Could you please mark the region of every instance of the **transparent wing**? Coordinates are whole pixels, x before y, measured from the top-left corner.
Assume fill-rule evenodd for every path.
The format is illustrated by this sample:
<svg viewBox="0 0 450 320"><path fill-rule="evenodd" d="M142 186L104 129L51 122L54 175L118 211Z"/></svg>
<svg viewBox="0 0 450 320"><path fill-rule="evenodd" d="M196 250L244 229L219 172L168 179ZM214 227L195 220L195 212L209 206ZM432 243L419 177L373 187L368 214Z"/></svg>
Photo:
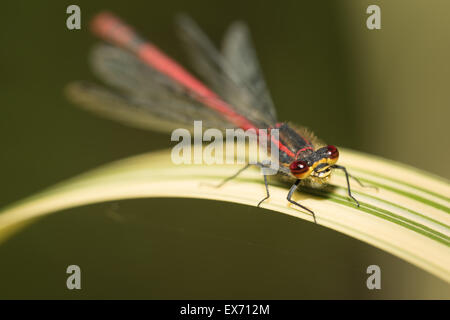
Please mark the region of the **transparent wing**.
<svg viewBox="0 0 450 320"><path fill-rule="evenodd" d="M176 20L180 37L187 50L195 69L207 82L213 90L217 93L237 111L252 121L262 126L270 126L276 124L276 115L270 95L267 90L255 53L252 47L248 30L242 23L233 24L227 33L224 43L224 53L220 53L192 19L185 15L179 15Z"/></svg>
<svg viewBox="0 0 450 320"><path fill-rule="evenodd" d="M225 57L230 64L236 74L236 80L239 87L244 86L251 93L255 103L254 107L260 110L263 114L267 114L270 118L276 120L276 113L271 96L265 82L251 39L249 30L246 24L238 21L232 24L227 31L224 37L222 45L222 51Z"/></svg>
<svg viewBox="0 0 450 320"><path fill-rule="evenodd" d="M66 87L66 95L78 106L105 118L113 120L132 127L154 131L171 132L177 128L185 128L192 131L193 123L194 120L203 120L203 127L223 129L234 127L213 113L203 113L203 106L199 107L184 100L173 97L169 100L157 102L137 97L120 94L102 86L84 82L73 82ZM186 108L182 112L178 112L182 107Z"/></svg>
<svg viewBox="0 0 450 320"><path fill-rule="evenodd" d="M139 128L169 132L176 128L182 127L190 129L194 120L203 120L203 127L230 128L234 126L228 122L218 113L193 100L187 91L175 82L140 61L132 54L118 47L102 44L95 47L91 55L91 63L96 74L106 83L118 90L114 92L100 86L81 82L72 84L67 89L68 96L78 105L99 115Z"/></svg>
<svg viewBox="0 0 450 320"><path fill-rule="evenodd" d="M121 91L144 99L147 97L153 100L161 100L165 99L169 96L178 95L178 96L187 95L185 89L174 81L142 62L133 54L124 49L114 46L101 43L95 46L92 50L90 56L90 60L93 71L103 81Z"/></svg>
<svg viewBox="0 0 450 320"><path fill-rule="evenodd" d="M149 112L150 107L141 102L141 103L134 101L126 96L120 95L100 86L83 82L74 82L67 86L65 92L69 99L78 106L105 118L117 121L123 124L136 128L168 132L178 127L182 127L183 123L172 121L161 120L161 116L153 112Z"/></svg>

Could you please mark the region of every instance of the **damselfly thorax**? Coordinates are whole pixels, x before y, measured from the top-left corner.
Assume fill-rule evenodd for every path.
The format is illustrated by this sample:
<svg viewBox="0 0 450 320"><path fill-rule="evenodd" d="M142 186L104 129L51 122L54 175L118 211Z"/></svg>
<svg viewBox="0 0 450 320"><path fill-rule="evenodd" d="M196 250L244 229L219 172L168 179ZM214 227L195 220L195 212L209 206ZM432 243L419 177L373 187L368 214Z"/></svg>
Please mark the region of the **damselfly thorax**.
<svg viewBox="0 0 450 320"><path fill-rule="evenodd" d="M331 173L332 167L338 161L339 155L338 149L334 146L330 145L326 146L318 140L312 132L304 128L297 128L286 123L277 123L275 127L279 130L279 137L280 143L287 148L279 151L280 162L286 169L281 171L285 173L288 172L293 178L302 179L312 178L316 183L324 183L328 181Z"/></svg>

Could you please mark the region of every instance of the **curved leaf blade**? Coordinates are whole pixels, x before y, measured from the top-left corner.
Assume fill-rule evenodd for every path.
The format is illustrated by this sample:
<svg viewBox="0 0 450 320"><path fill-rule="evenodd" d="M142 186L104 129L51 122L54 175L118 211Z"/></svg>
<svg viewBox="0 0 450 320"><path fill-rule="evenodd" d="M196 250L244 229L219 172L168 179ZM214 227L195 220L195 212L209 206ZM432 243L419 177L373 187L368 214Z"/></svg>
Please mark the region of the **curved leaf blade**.
<svg viewBox="0 0 450 320"><path fill-rule="evenodd" d="M362 205L359 209L346 196L345 178L337 172L331 180L332 187L324 191L310 190L296 193L293 198L316 212L317 223L371 244L408 261L450 282L450 205L449 201L450 185L443 179L395 162L348 150L342 150L340 163L347 166L350 172L368 184L377 186L378 190L363 188L353 182L352 189ZM257 170L248 170L219 189L204 184L216 184L237 171L240 167L235 165L217 166L184 165L176 166L170 160L170 150L136 156L106 165L59 184L31 197L9 206L0 211L0 243L35 219L60 210L95 203L114 200L149 197L177 197L200 198L234 202L249 205L256 205L265 194L263 179ZM313 221L309 214L291 206L286 200L287 186L278 182L271 185L271 198L262 204L264 208L291 215L306 220Z"/></svg>

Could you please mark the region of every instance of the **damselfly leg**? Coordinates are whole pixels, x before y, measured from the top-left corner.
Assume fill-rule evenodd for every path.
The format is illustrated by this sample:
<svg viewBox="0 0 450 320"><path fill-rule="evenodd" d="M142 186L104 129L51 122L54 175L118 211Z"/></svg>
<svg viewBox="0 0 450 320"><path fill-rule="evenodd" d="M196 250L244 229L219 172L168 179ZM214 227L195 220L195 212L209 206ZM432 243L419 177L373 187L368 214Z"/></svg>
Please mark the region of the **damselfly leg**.
<svg viewBox="0 0 450 320"><path fill-rule="evenodd" d="M251 166L250 162L249 164L246 164L243 168L239 169L236 173L231 176L226 178L221 182L213 187L218 188L219 188L225 184L226 183L232 180L238 176L240 174Z"/></svg>
<svg viewBox="0 0 450 320"><path fill-rule="evenodd" d="M263 202L269 198L270 198L270 195L268 186L267 175L264 175L264 180L266 191L266 197L261 200L258 204L257 207L261 207L260 206Z"/></svg>
<svg viewBox="0 0 450 320"><path fill-rule="evenodd" d="M361 187L366 188L372 188L378 191L378 187L371 185L367 185L362 183L359 179L354 176L350 174L348 174L348 176L357 182Z"/></svg>
<svg viewBox="0 0 450 320"><path fill-rule="evenodd" d="M311 213L313 217L314 221L314 223L318 223L316 221L315 213L313 211L306 207L291 199L293 194L296 190L301 181L300 179L297 179L293 185L291 187L289 192L287 196L287 200L291 203L298 206L307 211Z"/></svg>
<svg viewBox="0 0 450 320"><path fill-rule="evenodd" d="M291 188L288 194L287 199L289 202L307 211L312 214L315 223L317 223L316 220L315 214L313 211L306 207L293 200L292 201L292 196L295 191L297 188L301 180L299 179L298 179ZM231 176L223 180L222 182L214 186L217 188L222 186L227 182L235 178L241 173L247 169L252 165L248 164L242 168L234 174ZM270 198L269 186L268 182L267 175L262 175L264 176L264 180L266 192L266 196L257 204L257 207L261 207L259 206L266 200ZM267 167L262 163L258 163L254 165L256 165L261 168Z"/></svg>
<svg viewBox="0 0 450 320"><path fill-rule="evenodd" d="M213 187L218 188L222 186L226 183L232 180L238 176L241 173L250 167L253 164L247 163L243 168L239 169L236 173L231 176L226 178L221 182ZM257 207L260 207L261 204L270 197L269 188L268 186L267 175L264 175L264 180L266 192L266 196L257 204ZM261 168L265 167L265 165L261 163L254 164Z"/></svg>
<svg viewBox="0 0 450 320"><path fill-rule="evenodd" d="M360 206L360 204L356 198L352 195L350 185L349 179L350 175L349 174L344 166L336 165L331 166L336 169L344 170L342 171L344 172L346 177L347 185L348 196L352 199L353 199L355 203L356 203L359 208ZM353 178L355 179L354 176ZM356 180L358 181L357 178ZM359 183L361 184L360 181Z"/></svg>

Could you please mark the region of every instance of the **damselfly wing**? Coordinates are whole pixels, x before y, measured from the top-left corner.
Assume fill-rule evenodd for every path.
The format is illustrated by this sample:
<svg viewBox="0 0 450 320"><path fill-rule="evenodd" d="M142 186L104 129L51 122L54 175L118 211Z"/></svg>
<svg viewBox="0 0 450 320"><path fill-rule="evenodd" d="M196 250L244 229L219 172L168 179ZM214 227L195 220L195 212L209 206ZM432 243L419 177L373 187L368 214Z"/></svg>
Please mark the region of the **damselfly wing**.
<svg viewBox="0 0 450 320"><path fill-rule="evenodd" d="M90 60L93 70L107 86L81 82L72 83L67 88L68 95L81 107L107 118L138 128L170 132L179 127L191 128L195 120L202 120L204 127L224 129L228 128L257 129L264 128L270 130L275 128L279 130L279 139L275 140L278 150L280 167L278 173L294 182L287 196L289 202L306 210L315 216L313 211L292 200L292 196L298 186L303 182L323 183L327 181L333 168L343 170L347 179L348 195L359 205L358 201L351 194L349 176L345 167L337 165L339 150L331 145L324 145L307 129L277 122L275 109L251 42L249 30L243 22L236 22L231 25L225 34L222 51L218 50L192 19L185 15L178 16L176 20L177 29L191 59L194 69L204 80L207 85L200 81L151 43L146 41L118 18L110 13L102 12L93 19L92 28L93 32L108 43L98 44L92 51ZM270 197L266 175L264 178L267 193L265 198L258 205ZM274 141L274 137L269 135L269 139Z"/></svg>

